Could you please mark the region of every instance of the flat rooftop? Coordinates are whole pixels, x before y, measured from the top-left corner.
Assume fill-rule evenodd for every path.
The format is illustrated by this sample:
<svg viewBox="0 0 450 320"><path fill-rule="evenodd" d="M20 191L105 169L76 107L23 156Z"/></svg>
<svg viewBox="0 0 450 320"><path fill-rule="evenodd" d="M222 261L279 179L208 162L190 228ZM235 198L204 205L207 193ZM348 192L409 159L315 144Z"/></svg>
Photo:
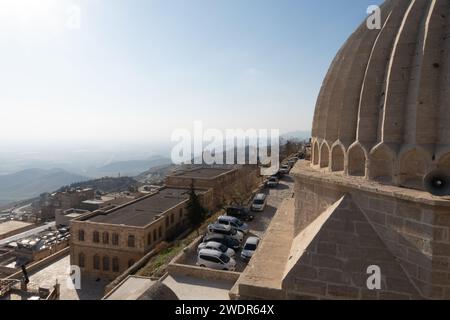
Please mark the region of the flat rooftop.
<svg viewBox="0 0 450 320"><path fill-rule="evenodd" d="M154 194L139 199L116 209L114 209L106 213L99 213L86 221L92 222L119 225L124 225L142 227L147 225L154 221L154 218L158 215L187 200L189 197L188 193L190 189L172 188L165 188Z"/></svg>
<svg viewBox="0 0 450 320"><path fill-rule="evenodd" d="M6 221L8 222L0 223L0 236L8 233L13 232L20 229L25 228L29 226L33 225L33 223L24 222L20 221Z"/></svg>
<svg viewBox="0 0 450 320"><path fill-rule="evenodd" d="M234 168L197 168L199 169L194 169L173 174L177 177L187 178L208 179L213 179L223 174L228 173L234 170Z"/></svg>

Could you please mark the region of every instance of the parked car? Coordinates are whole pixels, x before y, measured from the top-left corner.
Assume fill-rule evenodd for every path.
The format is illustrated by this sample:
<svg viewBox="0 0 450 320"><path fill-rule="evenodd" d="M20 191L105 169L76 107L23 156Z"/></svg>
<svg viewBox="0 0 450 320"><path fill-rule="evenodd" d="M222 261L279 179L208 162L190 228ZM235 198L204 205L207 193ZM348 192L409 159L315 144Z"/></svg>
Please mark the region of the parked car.
<svg viewBox="0 0 450 320"><path fill-rule="evenodd" d="M270 188L274 188L278 186L279 184L279 179L275 176L273 176L269 178L266 183L266 186Z"/></svg>
<svg viewBox="0 0 450 320"><path fill-rule="evenodd" d="M291 167L289 165L285 164L281 166L280 171L282 173L286 175L289 174Z"/></svg>
<svg viewBox="0 0 450 320"><path fill-rule="evenodd" d="M229 216L235 217L241 220L242 221L251 221L255 218L254 217L250 212L250 210L244 207L235 206L231 206L226 208L226 215Z"/></svg>
<svg viewBox="0 0 450 320"><path fill-rule="evenodd" d="M217 221L217 223L224 225L228 225L237 230L241 232L245 235L248 234L249 230L249 226L245 223L238 219L238 218L230 216L220 216Z"/></svg>
<svg viewBox="0 0 450 320"><path fill-rule="evenodd" d="M252 257L258 246L260 241L260 239L256 237L249 237L246 242L241 253L241 257L243 260L248 262Z"/></svg>
<svg viewBox="0 0 450 320"><path fill-rule="evenodd" d="M244 234L236 229L232 227L229 225L225 225L217 223L213 223L215 224L210 224L207 229L210 234L220 234L228 236L237 240L241 243L244 239Z"/></svg>
<svg viewBox="0 0 450 320"><path fill-rule="evenodd" d="M241 245L241 243L237 240L233 238L220 234L206 234L203 239L203 243L213 242L217 242L222 244L236 251L240 249Z"/></svg>
<svg viewBox="0 0 450 320"><path fill-rule="evenodd" d="M210 241L211 242L201 243L198 247L198 252L199 252L204 249L215 250L225 254L230 257L234 257L235 256L235 252L233 249L229 248L223 244L218 242Z"/></svg>
<svg viewBox="0 0 450 320"><path fill-rule="evenodd" d="M257 212L261 212L264 211L266 205L267 199L267 198L266 194L262 193L260 193L255 196L252 202L251 209L251 211Z"/></svg>
<svg viewBox="0 0 450 320"><path fill-rule="evenodd" d="M197 265L201 267L205 267L218 270L225 270L234 271L236 268L236 261L225 254L215 250L204 249L199 252L197 259Z"/></svg>

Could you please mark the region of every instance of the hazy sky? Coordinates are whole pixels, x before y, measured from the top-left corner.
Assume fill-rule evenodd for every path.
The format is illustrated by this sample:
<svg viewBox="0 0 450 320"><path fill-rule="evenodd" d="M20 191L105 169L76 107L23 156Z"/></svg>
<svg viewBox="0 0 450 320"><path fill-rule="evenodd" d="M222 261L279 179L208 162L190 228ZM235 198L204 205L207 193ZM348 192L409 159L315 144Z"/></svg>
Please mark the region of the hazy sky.
<svg viewBox="0 0 450 320"><path fill-rule="evenodd" d="M33 0L0 0L0 144L43 144L64 143L149 142L167 139L175 128L192 128L193 121L201 120L207 128L275 128L285 132L310 129L315 102L323 78L334 55L345 40L365 17L367 6L381 2L374 0L276 0ZM77 8L81 9L81 25L77 29Z"/></svg>

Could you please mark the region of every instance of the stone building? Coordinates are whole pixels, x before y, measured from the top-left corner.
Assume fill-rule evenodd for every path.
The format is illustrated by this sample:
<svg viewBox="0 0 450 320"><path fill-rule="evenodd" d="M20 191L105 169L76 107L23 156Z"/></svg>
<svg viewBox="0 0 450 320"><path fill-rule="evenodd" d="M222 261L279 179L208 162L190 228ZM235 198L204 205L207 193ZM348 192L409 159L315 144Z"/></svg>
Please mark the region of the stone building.
<svg viewBox="0 0 450 320"><path fill-rule="evenodd" d="M208 189L212 189L213 205L210 209L214 209L223 204L233 200L236 193L240 195L252 192L261 181L260 170L258 166L254 165L238 165L234 166L196 166L178 171L167 177L165 181L165 185L171 187L183 187L188 188L193 184L195 188Z"/></svg>
<svg viewBox="0 0 450 320"><path fill-rule="evenodd" d="M51 194L47 193L41 194L39 200L33 204L34 210L33 210L37 217L43 220L51 220L55 218L56 210L66 210L75 208L79 209L83 201L89 200L95 198L95 191L91 188L87 188L83 189L69 189L64 191L58 192Z"/></svg>
<svg viewBox="0 0 450 320"><path fill-rule="evenodd" d="M107 211L99 210L82 216L71 221L71 239L70 248L71 264L79 266L84 275L112 280L125 271L161 242L171 238L187 228L187 206L189 197L187 188L176 188L166 187L153 193ZM211 190L196 190L203 205L211 207L212 197Z"/></svg>
<svg viewBox="0 0 450 320"><path fill-rule="evenodd" d="M323 83L314 114L311 162L299 162L292 172L295 178L295 200L286 200L276 215L249 268L244 272L232 292L234 298L322 299L450 299L450 197L436 197L425 191L423 180L425 175L438 168L450 174L450 0L387 0L382 7L382 30L369 30L364 22L355 32L337 54ZM380 275L381 287L373 289L366 284L371 274Z"/></svg>

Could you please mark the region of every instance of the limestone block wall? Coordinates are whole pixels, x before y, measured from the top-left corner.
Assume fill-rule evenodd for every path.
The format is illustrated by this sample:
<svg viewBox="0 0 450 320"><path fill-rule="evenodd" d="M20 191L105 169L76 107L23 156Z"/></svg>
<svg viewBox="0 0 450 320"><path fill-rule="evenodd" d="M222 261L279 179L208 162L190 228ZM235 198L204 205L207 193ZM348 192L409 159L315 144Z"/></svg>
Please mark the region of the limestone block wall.
<svg viewBox="0 0 450 320"><path fill-rule="evenodd" d="M295 233L299 233L313 221L325 210L344 195L349 194L375 230L385 244L400 262L404 270L424 297L437 299L450 298L450 201L434 199L423 192L380 185L373 185L365 183L363 179L347 178L341 176L325 175L304 165L295 169L296 182L295 187L296 200Z"/></svg>

